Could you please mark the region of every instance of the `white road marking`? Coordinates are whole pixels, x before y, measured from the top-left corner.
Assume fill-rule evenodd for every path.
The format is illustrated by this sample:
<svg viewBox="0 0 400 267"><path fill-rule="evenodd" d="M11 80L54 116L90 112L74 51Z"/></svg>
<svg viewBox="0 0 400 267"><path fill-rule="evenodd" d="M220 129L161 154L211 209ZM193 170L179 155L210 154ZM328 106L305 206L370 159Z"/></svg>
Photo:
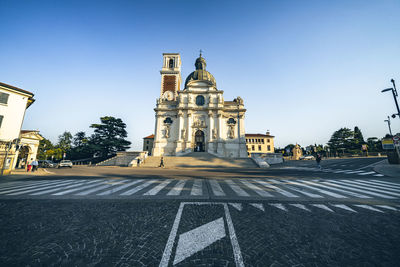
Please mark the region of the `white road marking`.
<svg viewBox="0 0 400 267"><path fill-rule="evenodd" d="M365 172L363 171L348 171L350 172L345 172L345 174L351 174Z"/></svg>
<svg viewBox="0 0 400 267"><path fill-rule="evenodd" d="M365 175L372 174L376 174L376 172L372 171L364 173L359 173L356 175Z"/></svg>
<svg viewBox="0 0 400 267"><path fill-rule="evenodd" d="M173 264L179 263L189 257L200 251L219 240L225 237L226 233L223 218L222 216L221 218L203 225L180 235L178 241L175 257Z"/></svg>
<svg viewBox="0 0 400 267"><path fill-rule="evenodd" d="M54 185L69 182L75 181L73 180L66 180L62 181L56 180L58 181L51 181L44 183L42 183L38 185L37 184L30 186L22 187L14 189L2 191L0 191L0 194L4 194L13 192L18 191L29 189L31 189L41 187L49 185Z"/></svg>
<svg viewBox="0 0 400 267"><path fill-rule="evenodd" d="M311 212L307 207L302 204L289 204L289 205L305 210Z"/></svg>
<svg viewBox="0 0 400 267"><path fill-rule="evenodd" d="M360 192L367 194L390 199L395 199L395 197L387 196L388 194L392 195L394 194L400 196L399 194L391 193L385 191L377 190L379 189L366 188L363 186L356 185L338 181L331 181L332 183L339 184L336 186L349 189L353 191ZM382 192L386 194L381 194L373 192L370 191ZM344 185L346 186L341 186ZM361 189L356 189L359 188Z"/></svg>
<svg viewBox="0 0 400 267"><path fill-rule="evenodd" d="M144 195L156 195L158 193L169 184L173 181L171 180L166 180L162 182L150 190L143 194Z"/></svg>
<svg viewBox="0 0 400 267"><path fill-rule="evenodd" d="M329 180L329 182L333 183L338 187L344 188L350 190L357 192L359 192L365 194L374 196L379 197L391 199L395 199L395 197L388 196L365 190L355 188L358 187L357 185L347 184L346 183L337 181Z"/></svg>
<svg viewBox="0 0 400 267"><path fill-rule="evenodd" d="M358 180L356 181L347 181L353 183L353 184L362 185L369 188L374 188L386 190L397 192L399 192L400 194L400 189L396 189L388 186L382 185L377 185L373 183L367 182L369 181Z"/></svg>
<svg viewBox="0 0 400 267"><path fill-rule="evenodd" d="M185 203L182 202L179 207L178 211L173 224L166 246L163 253L162 258L159 265L161 267L167 267L170 257L175 239L180 221L181 219L183 208L185 204Z"/></svg>
<svg viewBox="0 0 400 267"><path fill-rule="evenodd" d="M154 183L158 182L158 180L149 180L142 184L131 189L120 194L120 195L124 196L129 195L131 195L149 186Z"/></svg>
<svg viewBox="0 0 400 267"><path fill-rule="evenodd" d="M107 188L112 187L116 185L120 184L128 180L123 180L121 181L116 183L103 185L98 187L93 188L82 192L80 192L74 195L85 196L83 195L88 195L92 193L100 191Z"/></svg>
<svg viewBox="0 0 400 267"><path fill-rule="evenodd" d="M190 195L194 195L199 196L197 195L202 195L203 192L202 187L202 180L198 179L194 180L194 181Z"/></svg>
<svg viewBox="0 0 400 267"><path fill-rule="evenodd" d="M257 203L250 203L250 205L264 212L265 212L265 210L263 204Z"/></svg>
<svg viewBox="0 0 400 267"><path fill-rule="evenodd" d="M125 184L121 186L116 187L111 189L97 194L98 195L109 195L117 192L129 187L133 185L141 182L145 180L142 179L138 179L140 180L136 180L132 182Z"/></svg>
<svg viewBox="0 0 400 267"><path fill-rule="evenodd" d="M14 182L2 184L0 186L0 190L2 191L6 190L22 188L33 185L40 185L45 184L51 182L57 182L57 181L61 182L66 180L53 180L49 181L47 180L43 181L43 180L41 181L30 181L18 182Z"/></svg>
<svg viewBox="0 0 400 267"><path fill-rule="evenodd" d="M349 171L352 171L350 170L339 170L337 171L332 172L335 173L341 173Z"/></svg>
<svg viewBox="0 0 400 267"><path fill-rule="evenodd" d="M270 184L264 181L260 180L254 180L257 182L268 188L274 189L276 192L281 194L287 197L298 197L298 196L291 193L282 189L280 189L280 188Z"/></svg>
<svg viewBox="0 0 400 267"><path fill-rule="evenodd" d="M397 211L397 209L391 206L383 205L374 205L378 207L387 209Z"/></svg>
<svg viewBox="0 0 400 267"><path fill-rule="evenodd" d="M230 237L233 250L234 257L236 265L236 266L240 267L244 267L244 264L236 234L234 228L233 224L229 211L228 205L225 203L223 204L225 212L225 216L226 218Z"/></svg>
<svg viewBox="0 0 400 267"><path fill-rule="evenodd" d="M240 211L242 211L243 207L242 208L242 204L238 203L227 203L230 205Z"/></svg>
<svg viewBox="0 0 400 267"><path fill-rule="evenodd" d="M81 182L76 184L73 184L68 186L64 186L61 188L56 188L47 190L34 193L30 194L31 195L41 195L50 193L71 188L77 187L82 185L89 184L96 182L98 181L95 181L81 180Z"/></svg>
<svg viewBox="0 0 400 267"><path fill-rule="evenodd" d="M285 208L282 204L278 203L270 203L268 204L277 208L287 212L286 206Z"/></svg>
<svg viewBox="0 0 400 267"><path fill-rule="evenodd" d="M172 227L169 237L160 262L160 267L167 267L169 264L169 262L176 237L184 206L187 205L223 205L225 213L226 222L228 227L229 236L231 241L236 266L244 267L243 259L241 253L239 245L233 225L228 206L226 203L206 202L182 202L180 205Z"/></svg>
<svg viewBox="0 0 400 267"><path fill-rule="evenodd" d="M355 206L366 209L378 212L384 213L384 212L371 206L367 205L353 205Z"/></svg>
<svg viewBox="0 0 400 267"><path fill-rule="evenodd" d="M263 197L272 197L272 195L264 190L260 187L246 180L240 180L243 184L254 191L259 195Z"/></svg>
<svg viewBox="0 0 400 267"><path fill-rule="evenodd" d="M335 212L327 206L322 204L310 204L313 206L326 210L331 212Z"/></svg>
<svg viewBox="0 0 400 267"><path fill-rule="evenodd" d="M372 176L378 177L382 177L385 176L381 174L377 174Z"/></svg>
<svg viewBox="0 0 400 267"><path fill-rule="evenodd" d="M331 204L332 206L343 209L349 211L356 213L358 212L349 207L345 205L341 204Z"/></svg>
<svg viewBox="0 0 400 267"><path fill-rule="evenodd" d="M304 181L304 182L316 185L317 186L330 189L331 190L337 191L345 194L360 198L372 198L369 196L367 196L356 193L346 190L341 189L339 188L335 188L336 185L328 182L315 183Z"/></svg>
<svg viewBox="0 0 400 267"><path fill-rule="evenodd" d="M60 187L74 183L78 183L80 181L75 181L73 182L67 182L55 184L45 186L45 187L36 188L23 191L20 191L12 193L8 193L7 195L19 195L32 192L38 191L51 188Z"/></svg>
<svg viewBox="0 0 400 267"><path fill-rule="evenodd" d="M250 195L237 185L231 180L225 180L225 182L229 185L232 190L236 192L239 196L247 197L251 196Z"/></svg>
<svg viewBox="0 0 400 267"><path fill-rule="evenodd" d="M312 189L321 193L324 194L337 198L347 198L347 197L342 195L331 192L315 187L308 185L295 182L287 180L284 180L287 182L291 184L293 184L297 185L311 189Z"/></svg>
<svg viewBox="0 0 400 267"><path fill-rule="evenodd" d="M304 195L309 196L307 197L318 198L323 198L323 196L319 195L304 191L302 189L298 189L294 187L288 185L281 182L280 182L273 180L269 180L269 181L282 185L287 188L293 191L295 191Z"/></svg>
<svg viewBox="0 0 400 267"><path fill-rule="evenodd" d="M214 195L219 196L224 196L226 195L222 189L219 183L215 180L210 180L209 183L210 181L211 188L213 192Z"/></svg>
<svg viewBox="0 0 400 267"><path fill-rule="evenodd" d="M389 182L385 181L377 180L370 180L373 181L381 183L390 185L400 188L400 184L396 183Z"/></svg>
<svg viewBox="0 0 400 267"><path fill-rule="evenodd" d="M177 196L175 195L180 195L181 192L184 187L184 186L186 182L186 180L181 180L166 194L168 195L172 195Z"/></svg>
<svg viewBox="0 0 400 267"><path fill-rule="evenodd" d="M384 160L382 160L378 162L373 163L363 167L359 168L358 169L358 170L365 169L366 168L375 166L382 162L386 161L386 159Z"/></svg>
<svg viewBox="0 0 400 267"><path fill-rule="evenodd" d="M58 195L56 196L63 195L74 192L82 190L93 187L100 185L98 184L103 184L107 181L101 180L97 180L96 183L88 185L78 188L71 189L64 191L52 194L53 195Z"/></svg>

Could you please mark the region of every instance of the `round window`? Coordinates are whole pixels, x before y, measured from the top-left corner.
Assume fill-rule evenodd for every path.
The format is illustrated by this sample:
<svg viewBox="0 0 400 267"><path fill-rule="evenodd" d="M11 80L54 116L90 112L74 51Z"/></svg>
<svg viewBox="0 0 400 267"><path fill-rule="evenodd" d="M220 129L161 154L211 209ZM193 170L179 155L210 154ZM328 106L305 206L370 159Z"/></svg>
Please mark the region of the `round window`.
<svg viewBox="0 0 400 267"><path fill-rule="evenodd" d="M205 100L204 96L200 95L196 97L196 105L201 106L205 104Z"/></svg>

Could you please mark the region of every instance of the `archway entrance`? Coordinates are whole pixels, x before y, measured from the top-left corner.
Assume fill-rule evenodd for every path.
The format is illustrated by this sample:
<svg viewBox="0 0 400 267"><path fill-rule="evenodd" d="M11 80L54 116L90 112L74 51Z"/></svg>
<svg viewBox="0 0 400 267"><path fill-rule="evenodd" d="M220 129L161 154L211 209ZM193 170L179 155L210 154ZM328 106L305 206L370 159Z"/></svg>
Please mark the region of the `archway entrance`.
<svg viewBox="0 0 400 267"><path fill-rule="evenodd" d="M29 146L24 146L20 148L17 160L16 167L17 168L25 168L27 163L30 152L30 150Z"/></svg>
<svg viewBox="0 0 400 267"><path fill-rule="evenodd" d="M204 132L200 130L197 130L195 134L195 144L194 151L197 152L204 152L205 150L205 143Z"/></svg>

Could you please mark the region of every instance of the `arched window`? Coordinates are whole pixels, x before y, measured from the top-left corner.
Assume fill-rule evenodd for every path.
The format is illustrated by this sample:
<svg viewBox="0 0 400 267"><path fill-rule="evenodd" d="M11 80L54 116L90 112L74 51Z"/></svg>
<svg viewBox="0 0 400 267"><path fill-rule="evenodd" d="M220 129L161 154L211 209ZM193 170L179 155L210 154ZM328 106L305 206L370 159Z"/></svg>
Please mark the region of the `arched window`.
<svg viewBox="0 0 400 267"><path fill-rule="evenodd" d="M174 59L171 58L169 61L169 68L174 68Z"/></svg>
<svg viewBox="0 0 400 267"><path fill-rule="evenodd" d="M228 124L236 124L236 123L235 119L231 118L228 119Z"/></svg>
<svg viewBox="0 0 400 267"><path fill-rule="evenodd" d="M167 117L163 122L166 124L172 124L173 121L172 120L170 117Z"/></svg>
<svg viewBox="0 0 400 267"><path fill-rule="evenodd" d="M196 97L196 105L200 106L204 105L205 101L205 100L204 96L200 95Z"/></svg>

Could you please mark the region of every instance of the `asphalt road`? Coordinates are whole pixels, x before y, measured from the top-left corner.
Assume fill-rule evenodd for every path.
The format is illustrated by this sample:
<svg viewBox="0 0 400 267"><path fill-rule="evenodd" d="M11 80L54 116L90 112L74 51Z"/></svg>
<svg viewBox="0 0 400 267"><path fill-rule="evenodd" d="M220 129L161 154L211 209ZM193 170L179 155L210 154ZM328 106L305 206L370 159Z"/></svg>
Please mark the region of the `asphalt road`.
<svg viewBox="0 0 400 267"><path fill-rule="evenodd" d="M315 169L315 162L291 162L267 170L253 169L211 169L195 170L104 168L75 167L71 169L49 169L50 174L44 176L6 177L0 183L0 266L350 266L397 266L400 261L400 181L395 178L380 176L373 171L373 165L382 159L344 159L324 161L322 171Z"/></svg>

